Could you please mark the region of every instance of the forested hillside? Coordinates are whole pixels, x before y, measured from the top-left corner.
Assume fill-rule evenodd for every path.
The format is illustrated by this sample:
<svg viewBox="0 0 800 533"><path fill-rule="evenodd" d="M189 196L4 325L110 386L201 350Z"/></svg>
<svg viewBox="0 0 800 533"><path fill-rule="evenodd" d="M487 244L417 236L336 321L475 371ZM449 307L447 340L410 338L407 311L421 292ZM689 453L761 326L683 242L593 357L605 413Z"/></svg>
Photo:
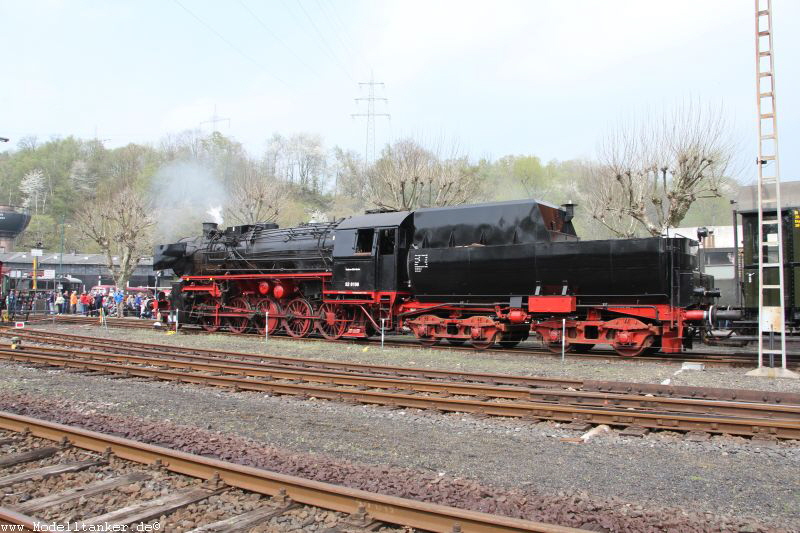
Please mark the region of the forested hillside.
<svg viewBox="0 0 800 533"><path fill-rule="evenodd" d="M338 218L378 207L394 209L532 197L556 204L571 201L578 204L576 226L583 238L603 238L612 234L592 219L588 207L597 196L597 163L579 160L546 162L534 155L509 155L493 159L472 160L454 149L425 146L409 138L384 147L378 160L366 168L360 154L325 144L321 137L308 134L274 135L266 141L263 153L249 153L235 140L216 132L209 135L194 131L172 136L150 144L135 144L109 149L101 141L71 137L47 140L22 138L13 150L0 154L0 203L28 206L33 217L30 226L17 246L24 250L40 240L46 249L59 250L63 238L64 250L97 251L97 245L82 234L76 221L81 213L99 209L117 191L128 186L142 195L155 220L151 240L157 242L197 233L201 221L218 219L228 224L273 220L285 225ZM698 199L684 219L684 225L725 224L730 219L728 199Z"/></svg>

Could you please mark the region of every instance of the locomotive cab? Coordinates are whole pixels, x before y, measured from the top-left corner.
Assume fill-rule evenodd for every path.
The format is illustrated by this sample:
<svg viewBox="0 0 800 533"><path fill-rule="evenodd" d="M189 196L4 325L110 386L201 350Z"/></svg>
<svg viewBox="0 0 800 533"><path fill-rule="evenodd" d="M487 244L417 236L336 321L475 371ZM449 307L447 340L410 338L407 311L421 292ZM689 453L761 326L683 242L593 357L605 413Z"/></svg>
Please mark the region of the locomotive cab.
<svg viewBox="0 0 800 533"><path fill-rule="evenodd" d="M408 278L405 266L411 229L411 219L409 211L365 214L346 219L339 224L334 233L333 264L333 278L331 289L335 291L356 292L371 291L394 292L408 287Z"/></svg>

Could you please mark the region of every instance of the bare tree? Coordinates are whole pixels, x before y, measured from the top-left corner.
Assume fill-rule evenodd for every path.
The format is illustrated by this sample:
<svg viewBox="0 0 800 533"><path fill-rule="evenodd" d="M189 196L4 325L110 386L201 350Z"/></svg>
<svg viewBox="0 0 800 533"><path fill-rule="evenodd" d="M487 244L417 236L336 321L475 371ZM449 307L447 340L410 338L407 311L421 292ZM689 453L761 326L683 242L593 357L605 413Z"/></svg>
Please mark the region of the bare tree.
<svg viewBox="0 0 800 533"><path fill-rule="evenodd" d="M608 134L601 145L599 166L594 170L595 190L589 199L589 207L593 218L618 236L631 236L641 229L654 236L660 235L681 222L694 201L701 198L712 198L722 196L726 173L729 169L735 146L721 110L687 104L649 120L619 127Z"/></svg>
<svg viewBox="0 0 800 533"><path fill-rule="evenodd" d="M78 210L76 215L79 231L98 245L106 260L106 265L114 280L117 287L125 287L140 259L151 254L149 233L154 223L150 206L144 195L129 186L125 186L114 194L93 204L90 209Z"/></svg>
<svg viewBox="0 0 800 533"><path fill-rule="evenodd" d="M259 222L271 222L276 220L288 198L288 188L286 184L251 162L243 162L232 178L228 190L228 203L224 209L226 217L239 224L251 224Z"/></svg>
<svg viewBox="0 0 800 533"><path fill-rule="evenodd" d="M289 149L289 143L283 136L278 133L274 133L267 143L266 149L264 153L263 159L269 173L276 176L282 177L288 181L292 181L286 160Z"/></svg>
<svg viewBox="0 0 800 533"><path fill-rule="evenodd" d="M366 180L363 159L358 153L352 150L345 150L337 146L333 150L333 155L334 161L332 168L335 178L334 194L341 195L350 197L362 202L366 200Z"/></svg>
<svg viewBox="0 0 800 533"><path fill-rule="evenodd" d="M25 136L18 141L17 146L20 151L33 151L37 149L40 144L36 136Z"/></svg>
<svg viewBox="0 0 800 533"><path fill-rule="evenodd" d="M369 200L380 208L403 210L408 210L423 206L434 206L455 205L467 202L480 194L479 181L474 170L470 165L466 157L458 155L457 148L453 147L445 157L440 156L441 150L433 151L425 148L412 139L405 139L385 148L380 159L372 166L367 177L367 187Z"/></svg>
<svg viewBox="0 0 800 533"><path fill-rule="evenodd" d="M324 183L327 160L321 136L301 133L293 135L290 141L291 147L292 166L302 186L314 192L320 192Z"/></svg>
<svg viewBox="0 0 800 533"><path fill-rule="evenodd" d="M264 158L270 172L279 178L291 183L295 183L308 190L320 193L325 183L327 169L327 157L321 136L307 133L298 133L286 138L276 133L268 140Z"/></svg>
<svg viewBox="0 0 800 533"><path fill-rule="evenodd" d="M159 150L164 160L169 161L180 159L200 159L203 152L202 140L204 136L203 132L198 129L184 131L176 134L168 134L162 138L159 144Z"/></svg>
<svg viewBox="0 0 800 533"><path fill-rule="evenodd" d="M80 159L73 161L70 171L69 178L72 187L83 194L89 194L96 190L98 181L98 176L90 171L86 161Z"/></svg>
<svg viewBox="0 0 800 533"><path fill-rule="evenodd" d="M584 168L583 183L591 183L592 189L583 195L593 219L599 222L601 226L617 237L628 238L636 236L639 231L640 224L637 219L629 215L626 209L626 203L632 197L636 197L641 190L634 191L628 196L614 192L624 188L620 184L615 174L606 167L601 165L588 165ZM601 231L594 230L594 235L609 236ZM639 185L643 182L635 182L627 185L629 190L632 185Z"/></svg>

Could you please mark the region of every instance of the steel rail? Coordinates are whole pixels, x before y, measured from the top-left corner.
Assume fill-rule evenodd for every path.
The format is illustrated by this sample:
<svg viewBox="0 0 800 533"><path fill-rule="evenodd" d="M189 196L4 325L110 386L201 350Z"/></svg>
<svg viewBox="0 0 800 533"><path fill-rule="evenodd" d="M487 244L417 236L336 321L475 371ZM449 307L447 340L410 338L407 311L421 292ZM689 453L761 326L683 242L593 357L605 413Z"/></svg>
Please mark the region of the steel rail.
<svg viewBox="0 0 800 533"><path fill-rule="evenodd" d="M761 391L638 383L572 379L491 373L475 373L356 363L283 356L271 354L254 354L128 341L121 343L117 340L37 330L7 330L19 338L60 345L91 346L109 349L117 353L131 353L185 356L208 356L212 359L231 360L230 358L249 359L260 362L269 361L282 365L307 369L317 368L326 372L340 371L348 374L361 373L374 376L376 375L484 383L495 385L514 385L535 388L560 388L602 392L647 395L662 397L698 398L712 400L780 404L800 404L800 394Z"/></svg>
<svg viewBox="0 0 800 533"><path fill-rule="evenodd" d="M745 354L733 357L705 352L688 352L675 355L680 357L665 355L643 355L633 358L621 356L612 351L602 352L596 351L592 353L573 353L567 352L567 356L573 359L600 360L616 361L625 360L645 361L656 363L672 363L687 361L699 362L712 366L755 366L755 354ZM427 349L443 349L476 353L471 347L456 346L448 344L424 345L414 343L412 338L407 341L392 339L385 339L384 344L396 347ZM555 353L543 347L537 348L526 347L513 349L497 347L491 347L478 353L499 353L515 355L530 355L554 357L560 357L560 353ZM152 329L150 322L131 318L111 318L106 319L108 325L114 327L127 327L135 329ZM374 339L346 339L330 340L313 337L302 337L291 340L334 343L351 343L355 342L375 344L381 342ZM55 321L65 323L98 324L98 318L78 316L69 316L59 315ZM218 329L214 334L229 334L237 337L252 336L252 334L236 334ZM182 329L186 333L203 333L202 329Z"/></svg>
<svg viewBox="0 0 800 533"><path fill-rule="evenodd" d="M800 439L800 421L779 419L724 417L708 415L691 415L657 412L644 412L628 408L606 407L586 407L534 402L491 402L457 398L430 396L422 397L400 392L332 388L321 385L282 383L216 375L209 375L110 363L34 354L16 350L0 350L0 359L20 362L39 363L51 366L92 370L131 377L154 378L182 383L228 387L238 391L256 391L264 393L288 395L398 407L472 413L481 415L572 422L576 421L617 426L639 426L651 429L664 429L682 431L701 431L720 434L724 433L745 436L766 434L785 439Z"/></svg>
<svg viewBox="0 0 800 533"><path fill-rule="evenodd" d="M370 372L384 372L392 374L420 375L426 377L442 377L465 376L500 383L536 386L575 387L582 385L583 380L547 377L523 376L495 373L468 373L431 369L416 369L408 367L368 364L285 356L273 354L252 354L210 349L204 349L130 341L124 341L124 345L119 340L107 339L55 332L49 332L38 330L18 330L5 328L6 335L27 338L48 336L53 339L75 339L91 343L103 343L117 349L140 348L151 351L155 349L162 352L177 352L201 355L210 354L225 357L235 356L244 358L265 359L295 364L301 364L347 370L366 370Z"/></svg>
<svg viewBox="0 0 800 533"><path fill-rule="evenodd" d="M22 527L21 531L36 532L42 530L37 525L37 521L32 520L27 516L11 509L0 507L0 525L13 525ZM18 527L16 530L20 531ZM13 531L10 528L9 531Z"/></svg>
<svg viewBox="0 0 800 533"><path fill-rule="evenodd" d="M356 387L366 387L391 391L404 390L410 393L468 396L475 398L541 402L600 407L608 406L646 411L713 415L719 416L786 419L800 420L800 405L775 405L695 399L663 398L637 395L560 390L556 389L538 390L525 388L383 377L364 375L359 376L302 369L275 368L268 365L242 364L216 359L211 362L199 356L175 356L170 354L168 359L150 354L146 356L70 350L36 346L18 350L11 355L21 353L66 357L74 361L90 359L127 364L138 364L153 367L226 374L239 378L243 377L275 379L329 385ZM9 353L12 346L0 344L0 353ZM184 357L195 361L181 361L172 357Z"/></svg>
<svg viewBox="0 0 800 533"><path fill-rule="evenodd" d="M753 357L744 356L733 358L722 356L712 357L716 354L690 352L679 354L682 361L689 359L714 365L722 365L726 366L746 364L755 364ZM445 349L475 353L475 348L445 344L424 345L414 342L413 337L408 340L387 339L383 342L388 345L398 347L440 350ZM498 353L560 357L560 352L556 353L544 347L532 348L528 347L520 348L489 347L481 351ZM124 327L136 329L152 329L151 322L133 318L106 317L106 324L112 327ZM612 350L603 352L583 353L567 353L568 357L596 360L626 360L632 358L620 356ZM99 325L99 318L81 316L59 315L54 321L65 323ZM318 337L300 337L291 340L347 343L358 342L377 343L376 339L341 339L331 340ZM675 363L676 358L662 355L641 355L634 359L655 362ZM227 334L239 337L256 335L251 333L234 333L220 329L213 333L218 334ZM182 329L187 333L204 333L203 329ZM35 322L41 323L48 322L46 318ZM281 330L274 333L282 336ZM713 356L703 360L702 356Z"/></svg>
<svg viewBox="0 0 800 533"><path fill-rule="evenodd" d="M167 470L202 479L211 479L218 475L220 480L230 486L271 496L277 495L282 488L294 502L346 513L356 513L360 504L365 507L371 518L388 523L404 525L436 532L450 533L458 523L462 531L472 533L517 533L528 532L551 533L579 533L583 530L455 508L364 491L272 472L205 457L78 428L0 411L0 428L19 432L28 431L34 436L56 441L66 438L73 446L97 452L110 451L120 458L150 465L159 461ZM22 517L0 516L0 519L13 521Z"/></svg>

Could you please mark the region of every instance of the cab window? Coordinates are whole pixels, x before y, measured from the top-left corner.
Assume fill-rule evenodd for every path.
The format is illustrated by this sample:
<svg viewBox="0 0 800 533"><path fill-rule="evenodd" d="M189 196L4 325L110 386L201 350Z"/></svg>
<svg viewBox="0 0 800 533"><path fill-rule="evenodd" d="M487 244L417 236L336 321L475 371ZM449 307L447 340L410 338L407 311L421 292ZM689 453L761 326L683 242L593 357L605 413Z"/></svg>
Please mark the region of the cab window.
<svg viewBox="0 0 800 533"><path fill-rule="evenodd" d="M355 248L355 254L372 254L372 248L374 235L374 231L373 227L368 229L358 229Z"/></svg>
<svg viewBox="0 0 800 533"><path fill-rule="evenodd" d="M394 253L395 249L395 229L384 229L379 231L379 253L383 255L389 255Z"/></svg>

